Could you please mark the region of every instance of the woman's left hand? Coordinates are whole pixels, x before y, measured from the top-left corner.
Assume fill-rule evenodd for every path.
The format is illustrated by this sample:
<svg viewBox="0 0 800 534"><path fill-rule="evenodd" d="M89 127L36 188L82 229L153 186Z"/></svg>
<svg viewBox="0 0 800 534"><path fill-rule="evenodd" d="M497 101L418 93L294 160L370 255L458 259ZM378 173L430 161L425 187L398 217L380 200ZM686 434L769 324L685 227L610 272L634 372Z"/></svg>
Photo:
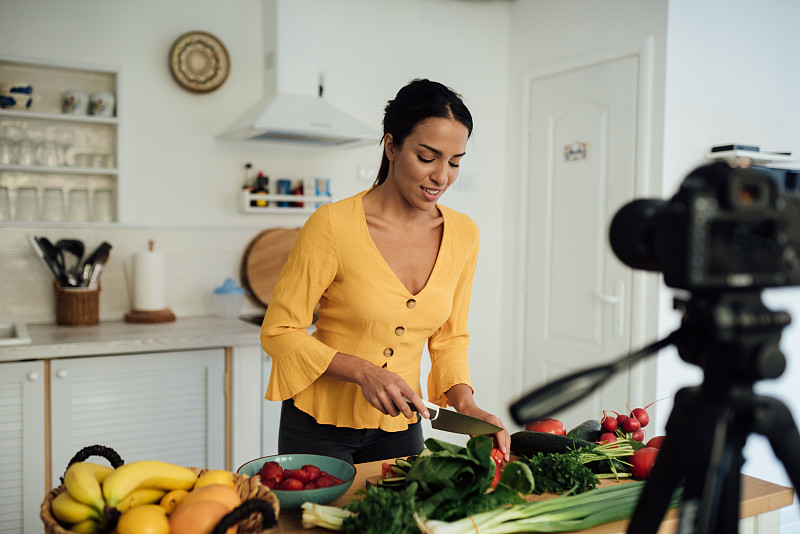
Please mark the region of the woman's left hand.
<svg viewBox="0 0 800 534"><path fill-rule="evenodd" d="M510 460L510 436L502 422L498 417L483 410L474 404L465 408L459 412L490 423L504 429L496 433L493 437L495 442L495 446L504 454L506 463Z"/></svg>

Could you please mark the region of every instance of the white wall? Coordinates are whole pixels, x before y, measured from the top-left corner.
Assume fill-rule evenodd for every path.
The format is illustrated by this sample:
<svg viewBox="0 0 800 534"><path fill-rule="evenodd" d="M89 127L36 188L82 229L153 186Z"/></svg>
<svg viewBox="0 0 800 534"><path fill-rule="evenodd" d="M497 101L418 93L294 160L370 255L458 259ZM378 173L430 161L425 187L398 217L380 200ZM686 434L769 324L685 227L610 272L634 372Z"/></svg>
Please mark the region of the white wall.
<svg viewBox="0 0 800 534"><path fill-rule="evenodd" d="M797 127L800 111L796 88L800 82L800 74L796 69L800 40L795 24L800 18L800 4L792 0L766 0L755 5L745 0L710 0L706 2L671 0L669 4L666 102L664 140L663 196L673 195L682 179L694 168L704 163L704 155L712 145L727 143L747 143L759 145L765 150L780 150L800 154L800 131ZM783 399L796 415L800 413L800 325L800 292L796 287L765 291L765 302L771 309L789 311L795 322L784 331L781 348L787 357L787 370L780 379L759 384L758 391ZM743 472L785 485L791 485L764 438L753 435L745 448L746 463ZM696 369L683 363L674 351L659 358L659 396L669 395L683 385L695 383L700 379ZM666 291L661 305L662 333L674 329L679 318L670 305L670 294ZM798 508L794 505L782 510L782 532L796 532L800 523ZM659 408L658 414L671 410L671 402L664 402Z"/></svg>
<svg viewBox="0 0 800 534"><path fill-rule="evenodd" d="M180 239L160 238L166 265L194 265L193 274L174 286L169 304L178 315L206 315L212 310L196 294L211 290L227 276L237 278L237 262L250 236L267 227L302 225L303 215L273 216L240 214L237 199L247 161L272 177L330 176L334 197L342 198L370 186L356 179L359 165L378 167L380 148L324 149L251 142L222 142L214 138L263 95L262 1L258 0L144 0L136 2L109 2L105 0L74 0L67 9L60 0L32 0L23 2L4 2L0 26L0 53L7 56L114 66L120 69L120 225L107 233L100 228L9 225L18 231L0 233L0 267L32 265L33 269L0 269L0 315L15 314L23 304L25 314L51 321L53 303L45 269L24 252L20 239L33 230L53 238L79 233L93 242L112 236L115 248L103 292L106 300L112 293L124 299L122 275L124 260L156 229L160 236L173 231ZM481 231L481 251L473 296L470 323L472 338L471 362L479 401L489 410L501 412L500 378L501 296L496 288L503 264L503 200L501 188L506 171L504 158L508 41L508 4L440 0L408 0L400 4L391 0L290 0L304 3L317 31L319 69L326 74L326 99L379 130L385 102L413 77L428 77L444 82L462 93L475 118L475 129L458 181L442 202L473 217ZM225 44L231 59L230 76L222 87L208 95L183 91L171 78L166 57L175 38L191 29L212 32ZM121 319L128 301L101 301L102 319ZM224 247L204 235L209 230L231 231Z"/></svg>

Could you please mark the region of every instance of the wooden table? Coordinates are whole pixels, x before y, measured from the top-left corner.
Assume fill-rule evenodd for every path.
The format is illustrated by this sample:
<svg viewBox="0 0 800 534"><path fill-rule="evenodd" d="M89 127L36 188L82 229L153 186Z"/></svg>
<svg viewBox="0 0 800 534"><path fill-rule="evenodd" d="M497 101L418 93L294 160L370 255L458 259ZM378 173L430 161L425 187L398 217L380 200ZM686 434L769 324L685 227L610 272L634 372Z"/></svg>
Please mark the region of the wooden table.
<svg viewBox="0 0 800 534"><path fill-rule="evenodd" d="M740 508L741 518L756 517L792 504L794 491L790 488L778 485L742 474L742 499ZM352 500L356 491L365 487L367 478L380 474L382 461L356 464L357 471L354 482L345 494L331 504L335 506L343 506ZM285 511L281 509L278 526L270 532L293 534L306 533L310 534L332 532L323 528L303 529L301 522L302 510ZM581 531L586 534L625 534L629 521L617 521ZM668 511L657 534L673 534L677 531L678 518L676 508ZM534 496L536 500L553 498L549 496ZM601 485L617 483L612 481L603 481ZM745 530L740 528L740 534L745 534ZM757 531L761 534L763 529Z"/></svg>

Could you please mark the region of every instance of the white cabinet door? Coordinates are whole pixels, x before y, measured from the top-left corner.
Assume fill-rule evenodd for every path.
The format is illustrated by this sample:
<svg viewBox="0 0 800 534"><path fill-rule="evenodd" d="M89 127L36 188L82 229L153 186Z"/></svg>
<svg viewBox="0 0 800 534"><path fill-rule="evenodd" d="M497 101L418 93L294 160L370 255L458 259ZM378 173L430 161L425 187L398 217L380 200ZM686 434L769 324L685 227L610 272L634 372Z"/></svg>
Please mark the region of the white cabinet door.
<svg viewBox="0 0 800 534"><path fill-rule="evenodd" d="M224 349L207 350L53 360L51 367L51 409L53 485L57 486L67 464L77 451L88 445L101 444L115 449L126 463L141 460L159 460L189 467L225 469L225 424Z"/></svg>
<svg viewBox="0 0 800 534"><path fill-rule="evenodd" d="M41 533L43 528L39 515L39 508L45 496L45 458L44 451L45 429L44 401L45 382L43 361L0 364L0 533Z"/></svg>

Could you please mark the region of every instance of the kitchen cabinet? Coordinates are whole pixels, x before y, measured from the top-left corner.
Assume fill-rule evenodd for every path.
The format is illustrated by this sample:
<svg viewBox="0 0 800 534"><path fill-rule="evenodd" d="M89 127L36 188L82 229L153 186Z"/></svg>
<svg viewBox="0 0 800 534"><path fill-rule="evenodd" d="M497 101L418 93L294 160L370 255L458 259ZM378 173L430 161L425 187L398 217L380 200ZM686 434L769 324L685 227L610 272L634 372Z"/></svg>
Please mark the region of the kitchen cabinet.
<svg viewBox="0 0 800 534"><path fill-rule="evenodd" d="M28 109L0 109L0 186L8 189L14 222L114 222L117 218L119 120L114 109L118 108L117 89L117 70L0 57L0 84L11 82L29 84L33 87L32 104ZM62 101L67 91L78 91L84 100L95 94L104 93L112 98L110 116L62 112ZM21 209L16 209L17 192L24 187L35 189L38 199L38 209L36 214L23 215ZM60 200L54 200L53 190L59 191Z"/></svg>
<svg viewBox="0 0 800 534"><path fill-rule="evenodd" d="M50 368L50 391L52 450L52 486L57 486L67 464L77 451L88 445L101 444L115 449L126 463L139 460L159 460L189 467L225 469L225 353L224 349L198 350L52 360Z"/></svg>
<svg viewBox="0 0 800 534"><path fill-rule="evenodd" d="M38 511L45 494L45 364L39 361L12 363L0 363L0 452L0 527L1 532L42 532L42 526Z"/></svg>

